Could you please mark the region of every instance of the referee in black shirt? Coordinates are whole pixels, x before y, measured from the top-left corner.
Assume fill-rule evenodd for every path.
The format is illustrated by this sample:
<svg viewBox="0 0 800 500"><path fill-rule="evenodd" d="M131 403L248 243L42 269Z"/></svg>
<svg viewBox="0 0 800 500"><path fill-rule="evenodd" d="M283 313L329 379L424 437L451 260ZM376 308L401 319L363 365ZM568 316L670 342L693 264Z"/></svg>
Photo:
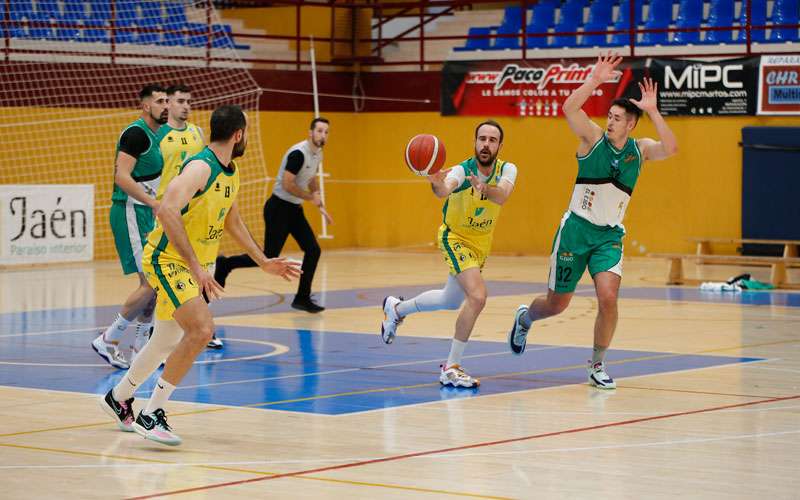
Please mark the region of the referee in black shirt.
<svg viewBox="0 0 800 500"><path fill-rule="evenodd" d="M325 209L320 196L317 176L329 130L329 120L320 117L312 120L308 138L290 147L283 157L272 194L265 204L263 212L265 227L264 253L269 258L278 257L289 235L293 237L304 253L302 265L302 273L296 295L291 306L314 314L325 309L311 300L311 286L321 251L313 232L303 212L302 203L306 199L318 208L329 225L334 222ZM233 269L245 267L256 267L256 264L247 254L228 257L221 256L217 258L214 279L224 287L227 277Z"/></svg>

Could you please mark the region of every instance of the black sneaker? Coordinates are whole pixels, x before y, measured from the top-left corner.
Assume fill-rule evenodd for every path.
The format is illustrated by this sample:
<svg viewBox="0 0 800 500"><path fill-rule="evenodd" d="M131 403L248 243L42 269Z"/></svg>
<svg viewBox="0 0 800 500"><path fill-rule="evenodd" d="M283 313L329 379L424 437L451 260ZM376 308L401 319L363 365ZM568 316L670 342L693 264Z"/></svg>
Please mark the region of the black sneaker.
<svg viewBox="0 0 800 500"><path fill-rule="evenodd" d="M214 334L210 340L207 345L207 348L212 349L218 350L223 348L223 343L221 339L220 339Z"/></svg>
<svg viewBox="0 0 800 500"><path fill-rule="evenodd" d="M159 443L171 446L176 446L181 444L182 440L179 436L172 432L171 428L168 424L164 410L160 408L155 410L152 414L146 414L141 410L133 425L133 429L139 434L146 438Z"/></svg>
<svg viewBox="0 0 800 500"><path fill-rule="evenodd" d="M291 307L296 309L305 311L311 313L318 313L325 310L325 307L320 306L314 302L313 302L310 297L302 299L295 298L293 302L291 303Z"/></svg>
<svg viewBox="0 0 800 500"><path fill-rule="evenodd" d="M112 395L113 389L108 392L100 403L101 408L110 416L114 419L120 429L126 432L134 432L133 425L134 420L132 403L133 404L134 398L132 397L124 402L116 401Z"/></svg>
<svg viewBox="0 0 800 500"><path fill-rule="evenodd" d="M226 280L231 271L227 264L227 259L225 256L219 255L216 259L215 263L214 278L224 289L226 282Z"/></svg>

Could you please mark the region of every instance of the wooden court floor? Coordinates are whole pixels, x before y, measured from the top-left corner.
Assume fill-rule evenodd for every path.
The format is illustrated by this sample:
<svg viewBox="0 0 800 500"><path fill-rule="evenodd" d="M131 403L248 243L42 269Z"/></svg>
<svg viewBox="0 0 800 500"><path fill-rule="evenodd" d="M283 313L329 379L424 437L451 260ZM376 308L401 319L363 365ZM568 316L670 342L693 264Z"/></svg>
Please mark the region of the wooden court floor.
<svg viewBox="0 0 800 500"><path fill-rule="evenodd" d="M167 408L172 427L185 439L182 447L168 448L119 431L98 406L98 399L121 375L93 354L88 343L134 287L134 279L122 277L115 262L0 271L0 498L619 498L799 498L800 492L800 293L707 294L692 288L665 288L666 263L641 257L626 260L619 325L607 367L619 386L615 392L588 387L584 368L591 342L596 303L587 277L566 313L534 325L525 355L511 356L505 343L515 308L545 290L547 258L492 256L484 272L491 294L465 354L464 367L483 381L478 391L440 389L437 366L446 358L456 312L411 315L400 328L394 345L386 346L379 340L380 302L386 293L410 294L445 283L446 267L435 252L336 251L324 253L313 288L328 310L316 316L288 309L294 287L250 269L237 271L229 277L226 298L215 306L217 326L226 342L223 351L203 354ZM686 269L688 274L718 281L746 269L766 280L768 269L711 266ZM146 399L147 391L134 403L137 411Z"/></svg>

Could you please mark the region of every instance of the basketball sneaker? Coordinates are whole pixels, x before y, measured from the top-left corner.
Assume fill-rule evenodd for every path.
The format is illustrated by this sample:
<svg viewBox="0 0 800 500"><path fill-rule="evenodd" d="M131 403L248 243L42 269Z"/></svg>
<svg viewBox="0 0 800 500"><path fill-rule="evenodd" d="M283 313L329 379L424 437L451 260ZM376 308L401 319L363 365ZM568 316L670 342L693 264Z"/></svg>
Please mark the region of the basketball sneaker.
<svg viewBox="0 0 800 500"><path fill-rule="evenodd" d="M212 337L210 340L207 345L207 348L212 349L222 349L224 345L223 344L222 340L218 338L214 333Z"/></svg>
<svg viewBox="0 0 800 500"><path fill-rule="evenodd" d="M472 377L463 370L460 365L456 364L446 367L444 364L439 366L441 369L439 381L443 386L447 386L469 388L477 388L480 384L479 379Z"/></svg>
<svg viewBox="0 0 800 500"><path fill-rule="evenodd" d="M381 326L381 336L384 343L389 344L393 342L396 335L397 327L402 323L403 319L398 314L396 310L397 305L404 300L402 296L398 298L391 296L386 296L383 302L384 319Z"/></svg>
<svg viewBox="0 0 800 500"><path fill-rule="evenodd" d="M135 432L147 439L163 444L171 446L176 446L182 444L182 439L177 435L173 433L167 421L164 409L158 408L151 414L146 414L141 410L132 426Z"/></svg>
<svg viewBox="0 0 800 500"><path fill-rule="evenodd" d="M93 340L91 344L96 353L108 363L114 367L120 369L128 369L130 365L118 348L118 344L108 343L104 340L102 333Z"/></svg>
<svg viewBox="0 0 800 500"><path fill-rule="evenodd" d="M125 401L116 401L113 396L111 389L100 402L100 406L107 414L113 418L121 430L127 432L134 432L133 425L134 420L133 413L133 397Z"/></svg>
<svg viewBox="0 0 800 500"><path fill-rule="evenodd" d="M526 345L529 328L525 328L521 323L521 318L528 313L528 306L523 304L518 307L515 314L514 323L509 333L508 338L509 346L513 354L520 355L524 352Z"/></svg>
<svg viewBox="0 0 800 500"><path fill-rule="evenodd" d="M593 364L590 360L587 365L588 379L590 385L603 389L616 389L616 384L612 378L605 372L605 366L603 362L598 362Z"/></svg>

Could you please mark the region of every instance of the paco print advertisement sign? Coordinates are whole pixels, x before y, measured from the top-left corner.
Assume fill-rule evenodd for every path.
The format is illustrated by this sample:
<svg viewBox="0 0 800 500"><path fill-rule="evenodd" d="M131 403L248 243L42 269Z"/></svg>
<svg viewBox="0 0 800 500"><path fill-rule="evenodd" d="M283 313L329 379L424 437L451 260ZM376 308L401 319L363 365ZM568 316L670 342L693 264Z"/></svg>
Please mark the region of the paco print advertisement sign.
<svg viewBox="0 0 800 500"><path fill-rule="evenodd" d="M85 261L93 260L94 228L94 185L0 185L0 264L30 264Z"/></svg>
<svg viewBox="0 0 800 500"><path fill-rule="evenodd" d="M563 103L573 90L582 84L590 75L594 67L595 59L556 62L535 60L522 62L494 61L448 62L443 66L441 97L441 111L443 115L518 116L561 116ZM619 97L628 97L625 93L633 79L633 69L623 69L622 75L614 81L606 83L597 88L583 109L591 116L606 116L610 102Z"/></svg>

